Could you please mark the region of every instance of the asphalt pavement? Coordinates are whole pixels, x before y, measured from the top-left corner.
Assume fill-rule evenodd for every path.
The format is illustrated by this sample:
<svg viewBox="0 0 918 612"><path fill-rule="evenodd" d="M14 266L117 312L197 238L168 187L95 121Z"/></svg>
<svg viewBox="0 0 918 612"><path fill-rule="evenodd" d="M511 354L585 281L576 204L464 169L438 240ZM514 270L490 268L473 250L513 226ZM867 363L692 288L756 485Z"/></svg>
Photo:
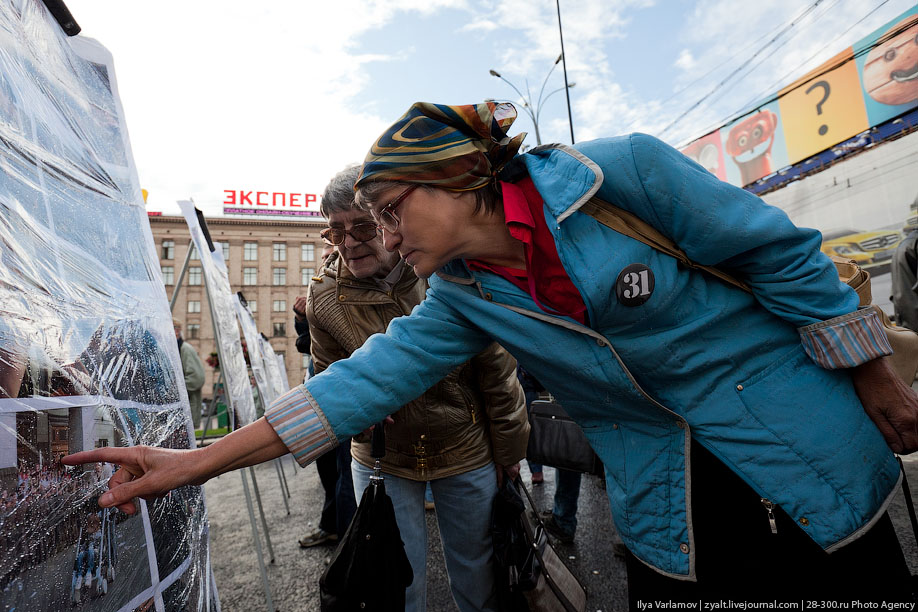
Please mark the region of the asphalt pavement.
<svg viewBox="0 0 918 612"><path fill-rule="evenodd" d="M282 461L291 495L289 500L290 514L286 514L276 469L270 464L259 466L255 471L263 502L275 560L267 569L275 609L284 612L314 611L319 609L318 581L333 551L331 547L300 549L296 541L316 527L323 497L315 466L300 469L289 456ZM211 530L211 557L218 591L223 610L252 612L268 610L253 546L252 534L239 472L230 472L210 481L205 487ZM613 527L604 490L596 477L583 477L575 541L568 545L556 544L556 549L588 591L588 612L608 612L628 609L624 562L612 553ZM432 612L453 612L457 609L451 598L433 511L427 514L429 542L428 567L428 610ZM912 572L918 572L918 547L905 510L904 499L900 491L892 502L890 512ZM542 509L550 509L554 489L552 468L546 468L544 485L531 488L536 503ZM913 488L913 498L918 497L918 458L905 457L906 470ZM529 474L524 461L523 480L528 484Z"/></svg>

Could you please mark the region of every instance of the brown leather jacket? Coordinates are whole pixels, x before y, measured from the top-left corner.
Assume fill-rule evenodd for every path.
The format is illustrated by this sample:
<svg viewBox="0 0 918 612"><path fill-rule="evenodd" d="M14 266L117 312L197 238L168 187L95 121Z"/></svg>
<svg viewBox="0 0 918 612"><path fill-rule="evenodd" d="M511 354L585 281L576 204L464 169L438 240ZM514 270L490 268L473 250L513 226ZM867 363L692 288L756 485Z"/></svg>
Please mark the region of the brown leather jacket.
<svg viewBox="0 0 918 612"><path fill-rule="evenodd" d="M515 360L495 343L466 363L452 371L440 382L414 401L393 410L394 424L386 426L386 455L381 462L386 473L414 480L428 480L463 473L486 465L491 460L500 465L513 465L525 456L529 431L524 395L515 375ZM408 314L425 296L427 283L416 276L410 267L400 262L396 269L397 279L391 287L377 279L356 279L336 254L332 253L322 271L309 286L307 313L311 336L311 351L317 375L336 360L347 358L373 334L385 332L390 320ZM352 456L368 468L374 466L368 436L360 435L353 439Z"/></svg>

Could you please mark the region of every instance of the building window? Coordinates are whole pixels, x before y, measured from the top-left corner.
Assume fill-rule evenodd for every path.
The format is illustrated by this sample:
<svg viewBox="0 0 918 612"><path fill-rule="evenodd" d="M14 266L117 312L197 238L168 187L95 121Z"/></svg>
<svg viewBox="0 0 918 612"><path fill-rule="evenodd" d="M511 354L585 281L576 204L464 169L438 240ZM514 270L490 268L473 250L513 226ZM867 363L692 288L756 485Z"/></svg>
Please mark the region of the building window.
<svg viewBox="0 0 918 612"><path fill-rule="evenodd" d="M303 354L302 357L302 367L304 368L308 368L310 356L307 354Z"/></svg>
<svg viewBox="0 0 918 612"><path fill-rule="evenodd" d="M169 260L174 259L174 240L163 240L162 244L161 253L161 258Z"/></svg>
<svg viewBox="0 0 918 612"><path fill-rule="evenodd" d="M188 313L201 313L201 302L198 300L189 300L187 304L188 306Z"/></svg>
<svg viewBox="0 0 918 612"><path fill-rule="evenodd" d="M286 337L286 331L285 322L273 322L273 337Z"/></svg>
<svg viewBox="0 0 918 612"><path fill-rule="evenodd" d="M314 244L306 244L302 244L301 261L314 261L315 253Z"/></svg>
<svg viewBox="0 0 918 612"><path fill-rule="evenodd" d="M224 261L228 261L229 257L229 242L218 242L217 245L219 245L222 250L222 253Z"/></svg>
<svg viewBox="0 0 918 612"><path fill-rule="evenodd" d="M193 243L191 246L191 253L190 260L200 260L200 256L195 245Z"/></svg>
<svg viewBox="0 0 918 612"><path fill-rule="evenodd" d="M286 312L286 300L281 300L275 299L277 300L273 300L273 312Z"/></svg>
<svg viewBox="0 0 918 612"><path fill-rule="evenodd" d="M286 261L286 243L273 243L273 261Z"/></svg>
<svg viewBox="0 0 918 612"><path fill-rule="evenodd" d="M188 334L188 339L195 339L199 338L200 324L189 324L185 327Z"/></svg>
<svg viewBox="0 0 918 612"><path fill-rule="evenodd" d="M246 242L244 245L244 261L257 261L257 243L250 242Z"/></svg>
<svg viewBox="0 0 918 612"><path fill-rule="evenodd" d="M282 286L286 285L286 268L273 268L273 286Z"/></svg>
<svg viewBox="0 0 918 612"><path fill-rule="evenodd" d="M257 268L253 267L247 267L243 269L243 285L257 285Z"/></svg>
<svg viewBox="0 0 918 612"><path fill-rule="evenodd" d="M201 267L188 267L188 284L191 286L198 286L202 284L202 271Z"/></svg>
<svg viewBox="0 0 918 612"><path fill-rule="evenodd" d="M305 286L308 285L315 274L315 268L301 268L301 284Z"/></svg>
<svg viewBox="0 0 918 612"><path fill-rule="evenodd" d="M257 301L253 299L251 300L247 300L247 303L249 308L252 313L256 313L257 311Z"/></svg>
<svg viewBox="0 0 918 612"><path fill-rule="evenodd" d="M285 358L285 351L276 351L275 354L280 357L283 358ZM284 373L281 374L284 375Z"/></svg>
<svg viewBox="0 0 918 612"><path fill-rule="evenodd" d="M169 286L174 284L174 266L161 266L161 272L164 284L164 285Z"/></svg>

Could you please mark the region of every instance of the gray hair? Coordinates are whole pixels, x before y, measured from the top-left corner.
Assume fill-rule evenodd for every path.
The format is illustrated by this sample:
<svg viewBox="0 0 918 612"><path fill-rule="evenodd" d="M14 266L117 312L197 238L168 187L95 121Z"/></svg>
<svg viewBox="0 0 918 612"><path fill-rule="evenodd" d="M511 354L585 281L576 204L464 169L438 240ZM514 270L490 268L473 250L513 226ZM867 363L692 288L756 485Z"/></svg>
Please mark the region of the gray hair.
<svg viewBox="0 0 918 612"><path fill-rule="evenodd" d="M338 173L331 179L322 196L322 202L320 206L320 213L327 218L331 214L337 212L347 212L354 209L369 213L369 208L355 200L354 185L360 173L361 164L353 164Z"/></svg>

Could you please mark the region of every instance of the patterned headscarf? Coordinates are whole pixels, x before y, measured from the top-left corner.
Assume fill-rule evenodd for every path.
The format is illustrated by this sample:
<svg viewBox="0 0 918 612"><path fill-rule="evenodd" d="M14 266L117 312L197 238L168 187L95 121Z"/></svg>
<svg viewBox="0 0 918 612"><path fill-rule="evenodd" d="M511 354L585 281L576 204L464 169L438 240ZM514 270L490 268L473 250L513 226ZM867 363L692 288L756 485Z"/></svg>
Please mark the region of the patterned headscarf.
<svg viewBox="0 0 918 612"><path fill-rule="evenodd" d="M481 188L493 181L497 173L518 151L526 134L522 133L510 138L505 133L518 115L512 104L488 102L472 105L452 106L418 102L381 135L370 149L354 188L366 182L384 180L423 184L455 191L467 191Z"/></svg>

